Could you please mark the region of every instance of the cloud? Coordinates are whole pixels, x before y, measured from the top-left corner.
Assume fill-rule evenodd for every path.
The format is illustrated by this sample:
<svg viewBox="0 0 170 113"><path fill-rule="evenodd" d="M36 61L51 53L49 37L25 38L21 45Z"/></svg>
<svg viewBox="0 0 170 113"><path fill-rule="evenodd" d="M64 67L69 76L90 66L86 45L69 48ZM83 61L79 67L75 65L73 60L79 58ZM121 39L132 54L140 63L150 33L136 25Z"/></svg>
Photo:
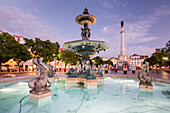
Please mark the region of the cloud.
<svg viewBox="0 0 170 113"><path fill-rule="evenodd" d="M32 9L37 13L39 13L39 10L35 8Z"/></svg>
<svg viewBox="0 0 170 113"><path fill-rule="evenodd" d="M131 22L127 22L126 25L126 37L128 37L124 39L126 39L126 43L141 43L148 42L159 39L160 38L162 37L154 36L154 34L150 34L150 32L152 29L153 25L154 25L161 20L159 19L168 15L170 15L170 9L168 8L169 7L164 5L154 9L150 9L150 13L143 15L140 16L135 19L138 21L134 22L135 21Z"/></svg>
<svg viewBox="0 0 170 113"><path fill-rule="evenodd" d="M109 9L112 9L113 7L113 6L110 2L109 0L99 0L100 3L102 7Z"/></svg>
<svg viewBox="0 0 170 113"><path fill-rule="evenodd" d="M144 46L134 46L129 48L128 48L126 52L127 52L129 56L134 54L145 55L151 56L151 55L154 51L156 49Z"/></svg>
<svg viewBox="0 0 170 113"><path fill-rule="evenodd" d="M150 20L139 20L141 21L132 22L128 22L126 23L125 36L126 38L125 39L126 43L142 43L151 41L159 39L160 37L152 35L151 33L150 35L150 29L151 31L153 24L154 26L155 21L153 22L148 21Z"/></svg>
<svg viewBox="0 0 170 113"><path fill-rule="evenodd" d="M0 16L1 14L0 21L0 29L4 31L8 32L15 35L23 36L27 38L32 38L34 39L36 37L40 38L43 40L49 40L53 42L58 41L59 43L63 43L63 38L67 39L69 39L65 37L61 37L57 30L58 29L50 28L50 27L45 25L45 22L38 17L29 12L24 11L14 6L10 5L0 4ZM38 10L34 9L34 11L38 12Z"/></svg>
<svg viewBox="0 0 170 113"><path fill-rule="evenodd" d="M129 3L126 1L122 3L122 7L124 7Z"/></svg>
<svg viewBox="0 0 170 113"><path fill-rule="evenodd" d="M117 0L99 0L99 4L100 3L102 7L109 9L113 9L115 5L116 6L124 7L129 3L127 1L123 1L123 3L121 0L121 2Z"/></svg>
<svg viewBox="0 0 170 113"><path fill-rule="evenodd" d="M154 9L150 9L147 14L144 14L136 17L131 15L132 16L124 16L127 17L127 20L132 20L130 21L126 21L125 19L125 53L129 56L135 53L139 54L148 55L150 56L154 51L154 48L150 48L150 44L146 42L148 42L152 43L152 41L160 39L161 37L151 34L152 27L158 22L159 22L161 18L166 16L169 15L170 15L170 11L168 7L166 6L161 6L159 7ZM97 34L94 34L94 38L97 39L105 41L110 47L111 48L105 51L107 52L101 52L99 55L103 56L107 58L110 56L115 56L117 57L120 51L120 24L115 24L115 23L104 27L108 29L99 28L101 29L97 31ZM119 22L121 19L122 18L119 18ZM142 46L144 44L147 46ZM146 45L149 44L148 46Z"/></svg>

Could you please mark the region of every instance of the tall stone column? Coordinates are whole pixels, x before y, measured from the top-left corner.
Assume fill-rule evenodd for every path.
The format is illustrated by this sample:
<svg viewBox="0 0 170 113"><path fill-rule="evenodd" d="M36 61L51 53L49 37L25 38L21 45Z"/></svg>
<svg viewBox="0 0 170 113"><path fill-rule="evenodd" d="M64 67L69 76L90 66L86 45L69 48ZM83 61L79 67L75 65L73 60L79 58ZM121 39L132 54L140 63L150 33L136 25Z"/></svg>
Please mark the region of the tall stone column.
<svg viewBox="0 0 170 113"><path fill-rule="evenodd" d="M125 50L124 37L124 33L125 31L123 26L122 26L120 31L121 37L121 44L120 51L120 55L125 55Z"/></svg>
<svg viewBox="0 0 170 113"><path fill-rule="evenodd" d="M124 23L125 22L121 21L121 27L120 31L121 37L120 52L120 55L118 57L119 59L118 64L119 66L123 66L123 64L127 63L127 55L125 53L125 46L124 35L125 31L124 27Z"/></svg>

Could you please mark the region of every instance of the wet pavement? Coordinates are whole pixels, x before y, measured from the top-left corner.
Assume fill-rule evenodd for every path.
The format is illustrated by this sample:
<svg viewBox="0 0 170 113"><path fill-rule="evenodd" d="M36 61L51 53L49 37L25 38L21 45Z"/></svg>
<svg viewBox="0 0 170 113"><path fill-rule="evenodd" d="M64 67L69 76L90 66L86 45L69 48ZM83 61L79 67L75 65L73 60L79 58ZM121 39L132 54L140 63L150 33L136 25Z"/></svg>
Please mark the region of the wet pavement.
<svg viewBox="0 0 170 113"><path fill-rule="evenodd" d="M36 72L23 72L17 73L19 72L14 72L12 73L1 73L0 79L0 83L3 82L18 80L23 79L28 79L33 78L38 76L34 73ZM164 71L152 70L149 73L149 75L153 76L154 80L156 81L170 83L170 73ZM106 72L104 75L106 78L107 76L110 77L108 76L113 77L118 77L133 78L137 78L138 73L138 69L133 75L132 71L128 71L127 74L123 74L123 71L118 70L118 72L116 73L113 71L109 70L107 74ZM55 72L57 73L53 76L58 77L66 77L65 73L63 72ZM11 75L9 74L13 75L11 74L17 75L15 76L4 76L7 75Z"/></svg>
<svg viewBox="0 0 170 113"><path fill-rule="evenodd" d="M13 76L11 75L20 76L32 75L36 75L36 73L34 72L1 72L0 75L0 79L3 78L7 77L8 75L10 78L10 75Z"/></svg>
<svg viewBox="0 0 170 113"><path fill-rule="evenodd" d="M170 73L164 71L152 70L149 72L149 76L150 74L154 79L156 81L168 83L170 83ZM127 74L123 74L123 71L118 70L118 72L116 73L113 71L112 73L110 69L108 73L105 73L105 76L118 77L122 77L133 78L137 78L138 72L139 70L136 71L134 75L132 72L133 71L128 71Z"/></svg>

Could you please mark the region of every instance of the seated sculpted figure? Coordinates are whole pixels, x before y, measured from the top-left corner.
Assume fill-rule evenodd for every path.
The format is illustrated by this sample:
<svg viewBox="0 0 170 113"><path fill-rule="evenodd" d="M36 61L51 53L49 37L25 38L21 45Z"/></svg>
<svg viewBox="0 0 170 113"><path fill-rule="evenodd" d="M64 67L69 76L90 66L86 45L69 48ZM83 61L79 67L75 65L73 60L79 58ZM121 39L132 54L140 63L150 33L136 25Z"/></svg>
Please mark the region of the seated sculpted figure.
<svg viewBox="0 0 170 113"><path fill-rule="evenodd" d="M77 61L77 73L78 75L81 74L81 66L80 61Z"/></svg>
<svg viewBox="0 0 170 113"><path fill-rule="evenodd" d="M69 68L71 69L65 74L70 75L76 75L76 70L72 69L74 68Z"/></svg>
<svg viewBox="0 0 170 113"><path fill-rule="evenodd" d="M153 77L152 77L148 75L149 69L149 63L145 61L144 61L141 67L141 70L138 74L138 78L140 81L140 85L143 85L152 86L151 82L153 81Z"/></svg>
<svg viewBox="0 0 170 113"><path fill-rule="evenodd" d="M43 58L35 58L37 59L33 59L33 62L36 66L36 74L39 74L40 72L40 76L36 78L31 79L28 83L29 88L33 89L30 91L33 92L31 91L37 92L42 92L48 89L51 85L51 83L48 78L47 73L47 69L48 69L47 65L43 62L42 63ZM46 84L48 83L49 85Z"/></svg>
<svg viewBox="0 0 170 113"><path fill-rule="evenodd" d="M88 76L92 76L92 72L90 64L90 61L86 61L86 66L85 64L86 72L87 77Z"/></svg>

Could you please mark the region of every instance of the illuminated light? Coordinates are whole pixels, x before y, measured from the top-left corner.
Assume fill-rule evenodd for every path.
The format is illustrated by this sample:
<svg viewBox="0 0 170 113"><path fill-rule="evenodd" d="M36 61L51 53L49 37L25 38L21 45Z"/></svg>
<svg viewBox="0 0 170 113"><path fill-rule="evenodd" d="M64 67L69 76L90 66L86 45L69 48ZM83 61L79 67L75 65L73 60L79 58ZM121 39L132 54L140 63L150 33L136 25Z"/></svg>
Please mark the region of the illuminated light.
<svg viewBox="0 0 170 113"><path fill-rule="evenodd" d="M104 26L104 30L107 30L106 26L105 28Z"/></svg>
<svg viewBox="0 0 170 113"><path fill-rule="evenodd" d="M112 78L108 77L103 79L107 80L110 80Z"/></svg>
<svg viewBox="0 0 170 113"><path fill-rule="evenodd" d="M10 92L17 91L17 89L11 88L2 88L4 89L0 89L0 91L5 92Z"/></svg>
<svg viewBox="0 0 170 113"><path fill-rule="evenodd" d="M168 57L163 57L163 60L168 60Z"/></svg>
<svg viewBox="0 0 170 113"><path fill-rule="evenodd" d="M135 80L121 80L120 83L131 83L135 82Z"/></svg>
<svg viewBox="0 0 170 113"><path fill-rule="evenodd" d="M25 85L29 83L24 82L20 82L16 84L21 85Z"/></svg>

